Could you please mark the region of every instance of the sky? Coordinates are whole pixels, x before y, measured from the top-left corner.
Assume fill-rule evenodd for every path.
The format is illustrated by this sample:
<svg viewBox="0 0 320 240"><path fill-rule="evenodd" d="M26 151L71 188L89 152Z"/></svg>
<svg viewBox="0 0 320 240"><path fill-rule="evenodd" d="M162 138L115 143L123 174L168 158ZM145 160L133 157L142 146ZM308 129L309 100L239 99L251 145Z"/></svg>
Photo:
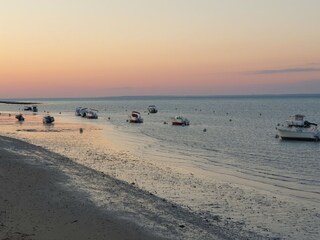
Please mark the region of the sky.
<svg viewBox="0 0 320 240"><path fill-rule="evenodd" d="M87 97L149 95L216 95L320 93L320 0L139 0L0 0L0 98L71 97Z"/></svg>

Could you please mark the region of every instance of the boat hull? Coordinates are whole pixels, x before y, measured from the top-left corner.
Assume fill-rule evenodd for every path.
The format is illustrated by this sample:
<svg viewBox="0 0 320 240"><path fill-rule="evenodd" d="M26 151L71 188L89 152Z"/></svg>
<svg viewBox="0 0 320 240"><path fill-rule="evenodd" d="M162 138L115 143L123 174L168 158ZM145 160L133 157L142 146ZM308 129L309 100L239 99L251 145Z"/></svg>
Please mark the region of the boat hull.
<svg viewBox="0 0 320 240"><path fill-rule="evenodd" d="M280 135L281 139L288 140L305 140L314 141L318 141L320 137L320 135L318 131L305 131L302 129L293 129L295 130L287 129L278 129L279 137Z"/></svg>

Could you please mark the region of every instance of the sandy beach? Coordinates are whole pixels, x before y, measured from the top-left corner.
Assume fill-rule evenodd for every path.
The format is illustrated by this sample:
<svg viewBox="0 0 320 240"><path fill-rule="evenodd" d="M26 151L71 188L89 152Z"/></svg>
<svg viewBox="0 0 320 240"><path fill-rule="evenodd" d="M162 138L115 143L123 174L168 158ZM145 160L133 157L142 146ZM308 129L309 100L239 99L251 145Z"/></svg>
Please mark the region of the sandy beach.
<svg viewBox="0 0 320 240"><path fill-rule="evenodd" d="M57 116L57 122L51 126L40 125L40 115L26 115L27 122L20 124L6 114L1 114L0 134L7 137L1 137L1 169L10 169L1 171L1 177L8 180L1 182L8 187L5 194L1 194L1 209L7 213L1 217L3 238L17 236L16 232L30 235L29 239L56 239L54 234L76 234L82 231L73 230L77 226L89 234L80 234L83 239L133 239L283 239L318 239L318 202L299 202L284 195L261 191L251 187L244 181L234 184L231 180L225 179L218 175L214 178L206 176L192 168L183 168L133 155L127 146L123 146L115 140L116 136L110 127L105 128L86 122L69 122L62 116ZM39 219L34 221L30 229L30 222L24 219ZM28 204L17 200L30 199ZM33 184L23 185L28 181L33 181ZM84 132L80 135L79 128L83 128ZM115 237L104 238L104 234ZM20 212L13 212L18 209L25 209ZM30 198L30 192L36 192ZM36 208L38 201L41 208ZM65 224L60 230L61 222ZM73 239L82 239L77 237L69 237ZM34 186L33 191L28 185ZM41 181L38 175L44 177ZM109 224L115 227L108 228ZM16 187L11 187L14 182ZM34 174L28 174L27 170ZM23 215L27 218L18 217Z"/></svg>

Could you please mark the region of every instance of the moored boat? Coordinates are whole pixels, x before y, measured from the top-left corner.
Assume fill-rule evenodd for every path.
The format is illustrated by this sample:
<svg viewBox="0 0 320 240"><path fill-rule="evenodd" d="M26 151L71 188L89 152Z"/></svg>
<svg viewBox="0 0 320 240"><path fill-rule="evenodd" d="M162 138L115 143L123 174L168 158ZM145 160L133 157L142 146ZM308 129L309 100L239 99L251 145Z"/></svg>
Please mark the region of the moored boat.
<svg viewBox="0 0 320 240"><path fill-rule="evenodd" d="M186 118L182 116L176 116L172 118L172 125L182 126L186 126L190 125L190 121Z"/></svg>
<svg viewBox="0 0 320 240"><path fill-rule="evenodd" d="M277 128L280 138L286 140L309 140L318 141L320 138L320 132L318 128L316 123L312 123L305 120L305 116L300 114L296 114L296 115L290 117L290 119L288 120L283 124L277 126Z"/></svg>
<svg viewBox="0 0 320 240"><path fill-rule="evenodd" d="M53 116L47 115L43 117L43 123L46 124L50 124L54 122L55 120Z"/></svg>
<svg viewBox="0 0 320 240"><path fill-rule="evenodd" d="M38 110L37 106L32 106L32 112L38 112Z"/></svg>
<svg viewBox="0 0 320 240"><path fill-rule="evenodd" d="M136 111L132 111L132 112L129 118L129 122L132 123L143 123L143 118L142 118L140 113Z"/></svg>
<svg viewBox="0 0 320 240"><path fill-rule="evenodd" d="M25 120L25 119L22 114L18 114L14 117L20 122L21 122Z"/></svg>
<svg viewBox="0 0 320 240"><path fill-rule="evenodd" d="M148 112L153 114L158 112L158 110L155 105L149 105L148 108Z"/></svg>
<svg viewBox="0 0 320 240"><path fill-rule="evenodd" d="M30 106L25 106L23 110L26 111L32 111L32 107Z"/></svg>

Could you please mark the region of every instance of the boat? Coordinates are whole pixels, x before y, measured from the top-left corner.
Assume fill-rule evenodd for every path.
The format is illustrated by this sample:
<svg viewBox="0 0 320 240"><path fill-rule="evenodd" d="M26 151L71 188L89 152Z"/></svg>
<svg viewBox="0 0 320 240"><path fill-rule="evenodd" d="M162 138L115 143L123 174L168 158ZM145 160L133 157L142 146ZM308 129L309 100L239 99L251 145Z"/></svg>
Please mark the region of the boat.
<svg viewBox="0 0 320 240"><path fill-rule="evenodd" d="M21 122L25 120L25 119L22 114L18 114L14 117L20 122Z"/></svg>
<svg viewBox="0 0 320 240"><path fill-rule="evenodd" d="M153 114L158 112L158 111L155 105L149 105L148 108L148 112Z"/></svg>
<svg viewBox="0 0 320 240"><path fill-rule="evenodd" d="M93 119L98 119L98 115L97 113L98 111L93 109L83 108L79 108L81 107L77 108L75 114L76 116L80 116L84 118Z"/></svg>
<svg viewBox="0 0 320 240"><path fill-rule="evenodd" d="M142 118L140 113L136 111L132 111L132 112L129 118L129 122L132 123L143 123L143 118Z"/></svg>
<svg viewBox="0 0 320 240"><path fill-rule="evenodd" d="M47 115L43 117L43 123L46 124L50 124L54 122L55 120L53 116Z"/></svg>
<svg viewBox="0 0 320 240"><path fill-rule="evenodd" d="M305 120L305 116L300 114L295 114L297 115L292 116L283 124L278 124L277 128L279 135L280 138L286 140L310 140L319 141L320 137L320 132L317 127L317 123L312 123Z"/></svg>
<svg viewBox="0 0 320 240"><path fill-rule="evenodd" d="M26 111L32 111L32 107L30 106L25 106L23 110Z"/></svg>
<svg viewBox="0 0 320 240"><path fill-rule="evenodd" d="M38 110L37 106L32 106L32 112L38 112Z"/></svg>
<svg viewBox="0 0 320 240"><path fill-rule="evenodd" d="M90 119L98 119L98 115L96 110L88 110L85 112L85 116L83 117Z"/></svg>
<svg viewBox="0 0 320 240"><path fill-rule="evenodd" d="M182 116L176 116L172 118L172 125L182 126L186 126L190 125L190 123L188 119Z"/></svg>

